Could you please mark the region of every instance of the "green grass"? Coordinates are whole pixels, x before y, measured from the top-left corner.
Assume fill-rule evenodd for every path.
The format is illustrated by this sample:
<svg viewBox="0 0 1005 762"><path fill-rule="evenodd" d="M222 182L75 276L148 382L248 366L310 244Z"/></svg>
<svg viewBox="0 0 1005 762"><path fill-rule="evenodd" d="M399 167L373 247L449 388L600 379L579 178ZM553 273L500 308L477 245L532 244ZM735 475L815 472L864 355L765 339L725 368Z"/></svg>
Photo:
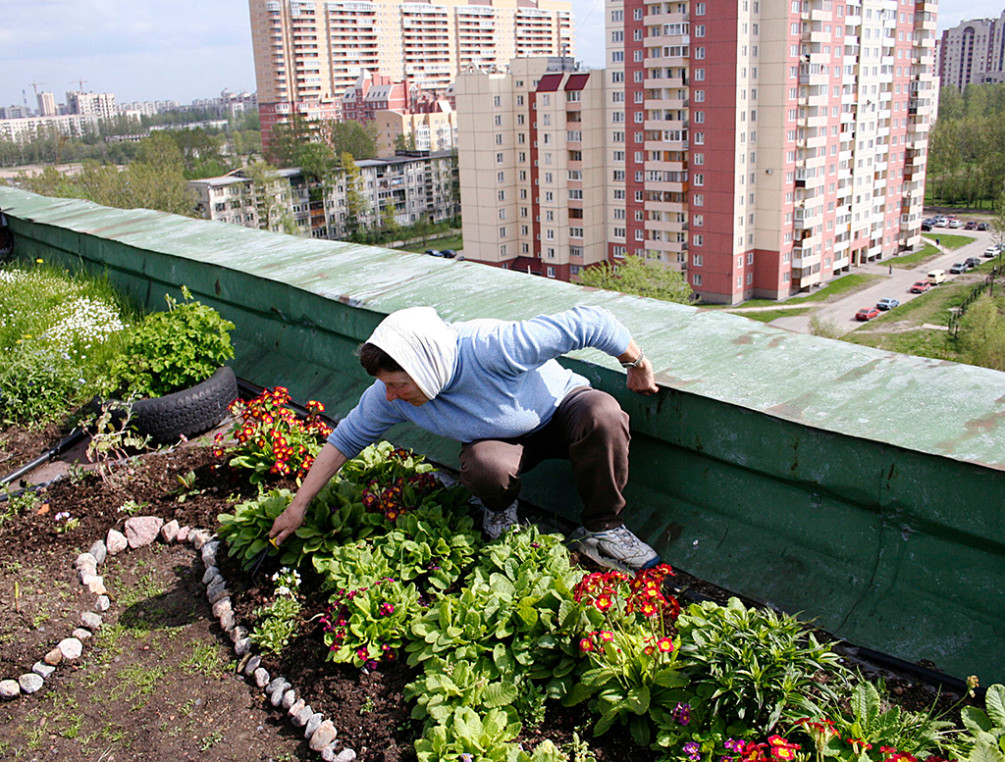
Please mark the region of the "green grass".
<svg viewBox="0 0 1005 762"><path fill-rule="evenodd" d="M782 301L771 299L755 299L747 301L738 307L727 305L699 305L705 308L717 308L731 311L749 307L773 306L786 307L793 305L825 301L831 298L859 290L864 288L881 277L877 275L856 273L842 276L820 289L804 296L793 297Z"/></svg>
<svg viewBox="0 0 1005 762"><path fill-rule="evenodd" d="M886 263L895 267L905 269L910 269L927 260L935 257L943 253L932 244L928 244L918 251L910 254L900 255L886 261Z"/></svg>
<svg viewBox="0 0 1005 762"><path fill-rule="evenodd" d="M797 316L805 313L811 308L807 307L802 308L739 312L733 313L757 321L767 323L779 318Z"/></svg>
<svg viewBox="0 0 1005 762"><path fill-rule="evenodd" d="M463 248L463 240L461 235L453 235L432 239L422 242L415 242L401 247L397 250L419 253L422 253L430 249L442 250L447 249L458 251Z"/></svg>
<svg viewBox="0 0 1005 762"><path fill-rule="evenodd" d="M939 245L950 250L954 250L974 241L974 237L955 234L945 234L941 233L937 234L935 232L924 234L923 237L931 241L939 238Z"/></svg>

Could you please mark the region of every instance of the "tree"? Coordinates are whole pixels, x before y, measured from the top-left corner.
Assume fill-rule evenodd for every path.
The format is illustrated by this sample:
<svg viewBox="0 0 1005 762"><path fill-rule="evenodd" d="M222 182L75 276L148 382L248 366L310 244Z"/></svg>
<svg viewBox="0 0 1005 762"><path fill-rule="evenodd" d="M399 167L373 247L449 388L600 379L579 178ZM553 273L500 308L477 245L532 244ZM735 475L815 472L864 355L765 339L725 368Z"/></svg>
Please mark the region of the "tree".
<svg viewBox="0 0 1005 762"><path fill-rule="evenodd" d="M276 168L261 160L244 168L244 174L251 180L250 191L257 212L260 229L275 231L281 230L290 234L297 234L296 224L288 209L280 200L280 179Z"/></svg>
<svg viewBox="0 0 1005 762"><path fill-rule="evenodd" d="M366 217L369 213L369 206L365 197L362 192L362 175L350 153L342 153L340 159L341 169L344 175L347 213L346 218L346 227L349 239L355 238L361 227L365 228Z"/></svg>
<svg viewBox="0 0 1005 762"><path fill-rule="evenodd" d="M376 125L372 123L365 126L355 121L350 120L334 124L328 122L327 129L328 133L327 137L336 155L350 154L354 160L371 159L377 157L377 130Z"/></svg>
<svg viewBox="0 0 1005 762"><path fill-rule="evenodd" d="M664 267L660 262L650 261L640 256L627 256L622 263L613 266L607 262L587 268L581 272L580 279L582 285L638 295L689 305L695 298L690 287L680 272Z"/></svg>
<svg viewBox="0 0 1005 762"><path fill-rule="evenodd" d="M988 295L984 295L971 305L961 319L959 338L961 359L970 364L1005 371L1005 318L995 299Z"/></svg>

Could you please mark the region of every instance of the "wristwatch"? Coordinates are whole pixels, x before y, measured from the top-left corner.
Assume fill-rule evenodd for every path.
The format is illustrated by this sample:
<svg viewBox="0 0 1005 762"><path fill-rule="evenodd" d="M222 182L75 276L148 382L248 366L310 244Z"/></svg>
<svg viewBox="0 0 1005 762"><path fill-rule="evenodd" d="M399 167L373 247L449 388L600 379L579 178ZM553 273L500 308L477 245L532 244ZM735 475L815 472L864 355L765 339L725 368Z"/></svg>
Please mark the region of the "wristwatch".
<svg viewBox="0 0 1005 762"><path fill-rule="evenodd" d="M645 358L644 352L640 349L639 353L634 361L621 361L621 366L626 369L635 368L639 366Z"/></svg>

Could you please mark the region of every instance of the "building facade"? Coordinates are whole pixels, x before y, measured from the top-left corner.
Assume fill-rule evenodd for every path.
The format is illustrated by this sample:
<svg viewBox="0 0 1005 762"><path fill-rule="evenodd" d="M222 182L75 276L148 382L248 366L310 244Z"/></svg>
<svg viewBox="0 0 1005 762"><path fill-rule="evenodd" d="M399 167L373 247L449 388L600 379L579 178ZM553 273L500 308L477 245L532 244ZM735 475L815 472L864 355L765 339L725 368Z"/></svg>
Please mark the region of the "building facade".
<svg viewBox="0 0 1005 762"><path fill-rule="evenodd" d="M955 87L962 92L971 83L982 84L999 83L1005 81L1005 12L998 19L977 19L965 21L953 28L943 31L941 38L939 70L942 85Z"/></svg>
<svg viewBox="0 0 1005 762"><path fill-rule="evenodd" d="M66 96L67 113L92 116L104 119L110 119L119 115L115 94L111 93L100 93L73 91L67 91Z"/></svg>
<svg viewBox="0 0 1005 762"><path fill-rule="evenodd" d="M422 220L441 222L460 215L456 157L450 152L412 152L412 154L356 162L355 174L340 172L323 184L306 177L300 169L294 168L265 173L242 169L221 177L188 181L199 199L197 209L203 218L254 228L334 240L344 239L354 230L382 227L390 218L400 226L412 225Z"/></svg>
<svg viewBox="0 0 1005 762"><path fill-rule="evenodd" d="M574 48L571 3L567 0L488 0L484 4L472 5L465 0L440 0L435 3L418 3L399 0L249 0L263 140L267 146L273 126L297 114L312 119L339 119L342 96L364 69L396 82L407 80L424 91L445 92L463 67L504 67L513 57L570 54Z"/></svg>
<svg viewBox="0 0 1005 762"><path fill-rule="evenodd" d="M860 263L895 255L919 242L927 146L934 99L935 2L906 0L675 0L607 0L607 69L589 76L604 78L603 138L604 200L584 215L605 220L606 258L613 263L628 255L644 256L683 271L696 294L706 301L731 304L755 297L778 298L822 285ZM493 114L491 101L464 101L458 84L458 111ZM461 150L462 190L467 234L469 215L465 169L477 159ZM465 255L472 259L486 258L471 248L466 234ZM477 181L486 184L493 175L479 175Z"/></svg>

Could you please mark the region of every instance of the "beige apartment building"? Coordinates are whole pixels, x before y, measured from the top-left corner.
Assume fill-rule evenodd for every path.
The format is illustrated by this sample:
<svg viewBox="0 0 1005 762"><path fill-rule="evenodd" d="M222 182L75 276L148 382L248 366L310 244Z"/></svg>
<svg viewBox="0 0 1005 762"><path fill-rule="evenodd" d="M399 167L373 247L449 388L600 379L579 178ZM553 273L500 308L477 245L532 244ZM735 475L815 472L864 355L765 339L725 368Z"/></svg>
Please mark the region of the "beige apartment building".
<svg viewBox="0 0 1005 762"><path fill-rule="evenodd" d="M465 0L440 0L434 3L406 2L402 0L249 0L263 139L267 144L271 127L297 113L310 118L340 118L339 101L364 68L396 81L408 81L427 91L444 92L461 69L468 67L504 67L514 57L571 54L575 47L570 0L489 0L475 5Z"/></svg>
<svg viewBox="0 0 1005 762"><path fill-rule="evenodd" d="M597 212L605 207L604 72L580 72L570 57L515 59L506 73L467 72L458 77L456 88L459 120L459 174L463 212L463 229L466 259L565 280L575 277L583 266L606 260L606 232L603 215Z"/></svg>
<svg viewBox="0 0 1005 762"><path fill-rule="evenodd" d="M582 171L602 170L603 197L583 207L584 218L604 222L605 259L615 263L625 256L643 256L684 272L694 292L706 301L733 304L755 297L778 298L817 287L863 263L890 257L919 243L929 129L934 111L936 2L928 0L606 0L607 69L588 73L604 103L596 116L603 132L589 148L601 150L601 158ZM552 84L545 77L497 76L474 72L457 80L461 141L460 159L466 258L490 262L512 256L513 225L493 216L487 202L493 193L510 194L513 175L531 172L535 159L527 152L485 149L493 144L503 149L520 140L523 125L510 126L507 104L520 96L519 79L540 99ZM563 135L573 134L569 111L551 128ZM529 269L552 276L544 260ZM469 118L482 135L468 139ZM552 178L565 183L571 175L556 173ZM492 156L502 165L489 173Z"/></svg>

